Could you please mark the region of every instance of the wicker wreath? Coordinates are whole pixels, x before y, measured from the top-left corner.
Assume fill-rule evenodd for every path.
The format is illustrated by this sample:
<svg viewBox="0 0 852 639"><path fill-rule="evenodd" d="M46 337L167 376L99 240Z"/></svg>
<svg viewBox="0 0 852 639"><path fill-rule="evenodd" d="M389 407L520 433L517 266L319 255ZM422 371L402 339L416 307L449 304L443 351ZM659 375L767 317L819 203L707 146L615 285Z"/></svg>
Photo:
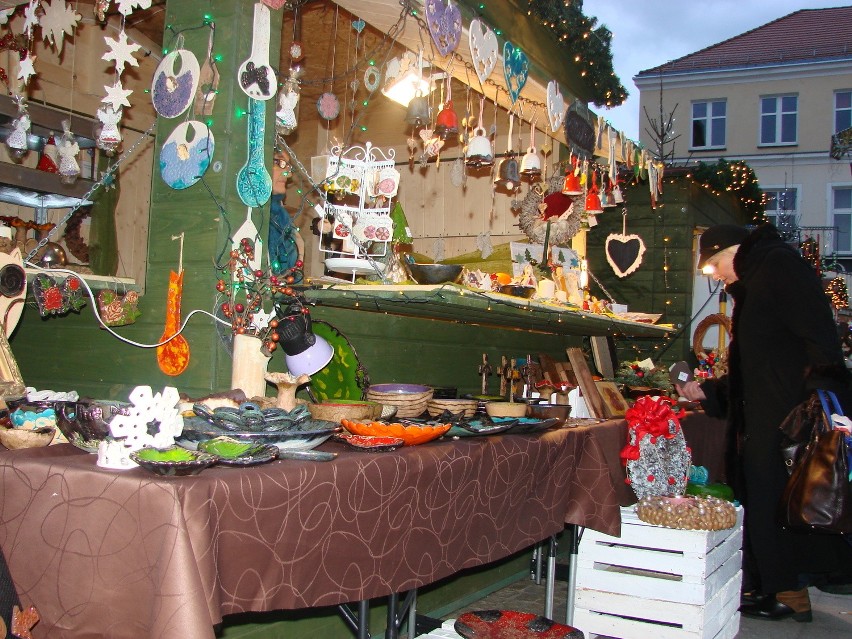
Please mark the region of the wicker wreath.
<svg viewBox="0 0 852 639"><path fill-rule="evenodd" d="M730 337L732 329L730 317L724 314L716 313L707 316L698 324L694 332L692 346L693 352L699 360L704 359L707 354L707 350L703 345L703 341L706 334L709 329L714 326L718 327L720 331L724 330ZM719 353L714 368L714 374L717 378L727 372L727 351Z"/></svg>
<svg viewBox="0 0 852 639"><path fill-rule="evenodd" d="M533 243L543 244L547 229L547 222L543 219L539 206L547 195L562 190L564 177L557 172L546 182L529 189L520 206L520 212L518 222L520 228ZM585 210L585 204L583 196L575 196L573 200L573 213L565 218L551 218L551 224L549 242L551 246L567 246L570 240L576 235L580 228L582 216Z"/></svg>

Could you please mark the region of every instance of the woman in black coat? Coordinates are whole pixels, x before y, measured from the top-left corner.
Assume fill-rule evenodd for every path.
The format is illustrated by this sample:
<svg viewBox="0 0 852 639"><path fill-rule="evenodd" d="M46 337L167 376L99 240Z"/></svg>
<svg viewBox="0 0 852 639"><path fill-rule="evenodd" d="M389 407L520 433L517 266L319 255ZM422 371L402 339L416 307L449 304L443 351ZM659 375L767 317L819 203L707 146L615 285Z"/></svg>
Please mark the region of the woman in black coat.
<svg viewBox="0 0 852 639"><path fill-rule="evenodd" d="M766 224L749 233L745 228L727 225L711 227L700 238L700 267L710 266L734 301L727 376L699 384L692 381L679 389L687 399L700 400L708 414L728 417L736 462L728 477L744 507L747 554L752 558L761 594L745 598L740 610L747 616L769 619L792 617L798 621L811 621L810 602L802 575L839 571L852 572L852 547L839 536L809 534L782 529L776 522L777 507L788 477L781 453L780 425L789 412L816 388L834 390L845 396L850 387L831 306L815 270L796 251L782 240L774 226Z"/></svg>

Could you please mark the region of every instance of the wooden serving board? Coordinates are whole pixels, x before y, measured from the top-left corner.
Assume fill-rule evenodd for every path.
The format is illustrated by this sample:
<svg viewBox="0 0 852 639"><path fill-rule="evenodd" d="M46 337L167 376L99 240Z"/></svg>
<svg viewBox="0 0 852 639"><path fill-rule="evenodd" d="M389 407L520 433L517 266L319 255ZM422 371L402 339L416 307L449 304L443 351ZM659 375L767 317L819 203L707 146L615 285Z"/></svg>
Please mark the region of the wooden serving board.
<svg viewBox="0 0 852 639"><path fill-rule="evenodd" d="M600 418L607 418L608 414L602 398L593 380L588 364L582 351L580 348L573 347L566 350L570 362L587 405L593 417Z"/></svg>

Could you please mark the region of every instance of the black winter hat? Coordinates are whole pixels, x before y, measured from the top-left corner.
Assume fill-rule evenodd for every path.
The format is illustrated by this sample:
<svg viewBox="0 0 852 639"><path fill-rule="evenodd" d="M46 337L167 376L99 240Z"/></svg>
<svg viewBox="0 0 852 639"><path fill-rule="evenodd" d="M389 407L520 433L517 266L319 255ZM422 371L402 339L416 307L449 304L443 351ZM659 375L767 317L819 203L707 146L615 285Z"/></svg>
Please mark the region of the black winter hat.
<svg viewBox="0 0 852 639"><path fill-rule="evenodd" d="M704 231L700 237L699 242L699 256L698 269L703 268L711 257L722 250L735 245L741 244L749 235L749 231L745 228L740 226L723 224L711 227Z"/></svg>

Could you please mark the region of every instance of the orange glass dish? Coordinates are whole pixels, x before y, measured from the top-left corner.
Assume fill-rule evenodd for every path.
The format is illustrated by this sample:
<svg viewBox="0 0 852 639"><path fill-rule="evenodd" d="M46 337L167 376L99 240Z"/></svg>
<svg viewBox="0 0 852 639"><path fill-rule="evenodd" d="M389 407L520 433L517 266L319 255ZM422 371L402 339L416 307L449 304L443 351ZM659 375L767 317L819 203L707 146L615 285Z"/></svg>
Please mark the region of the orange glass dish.
<svg viewBox="0 0 852 639"><path fill-rule="evenodd" d="M434 425L408 425L400 423L388 423L376 421L370 422L356 422L344 419L340 422L347 431L356 435L397 437L403 440L405 446L417 445L434 440L446 433L451 427L451 423Z"/></svg>

